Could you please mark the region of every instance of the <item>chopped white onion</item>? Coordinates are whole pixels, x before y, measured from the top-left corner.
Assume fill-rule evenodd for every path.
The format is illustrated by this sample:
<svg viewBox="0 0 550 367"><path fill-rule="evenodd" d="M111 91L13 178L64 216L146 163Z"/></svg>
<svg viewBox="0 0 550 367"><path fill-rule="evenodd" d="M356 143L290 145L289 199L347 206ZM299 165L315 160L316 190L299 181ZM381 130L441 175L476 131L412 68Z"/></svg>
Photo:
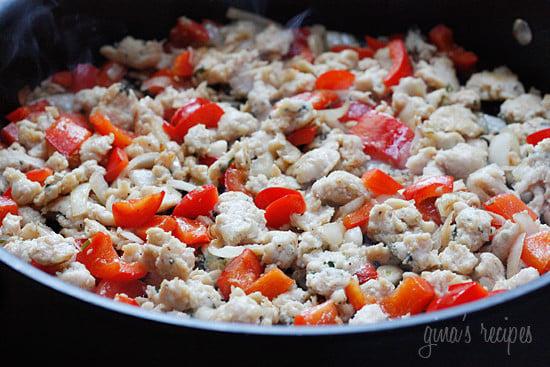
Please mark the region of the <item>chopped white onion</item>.
<svg viewBox="0 0 550 367"><path fill-rule="evenodd" d="M208 252L214 256L222 258L231 259L237 257L247 248L259 255L263 254L263 249L261 245L250 245L236 246L232 246L216 247L211 245L207 247Z"/></svg>
<svg viewBox="0 0 550 367"><path fill-rule="evenodd" d="M344 242L346 243L350 242L360 246L363 242L363 235L360 227L355 227L346 231L344 235Z"/></svg>
<svg viewBox="0 0 550 367"><path fill-rule="evenodd" d="M122 228L117 228L117 234L118 234L122 237L123 237L132 242L134 242L140 244L144 243L144 241L139 237L133 233L129 231L121 229Z"/></svg>
<svg viewBox="0 0 550 367"><path fill-rule="evenodd" d="M488 153L488 158L490 163L495 163L501 167L505 167L510 165L510 153L514 152L519 154L519 145L517 137L510 132L504 131L492 138L489 146Z"/></svg>
<svg viewBox="0 0 550 367"><path fill-rule="evenodd" d="M515 241L512 245L510 251L507 261L507 273L506 275L508 279L510 278L519 272L521 267L521 256L526 235L524 232L517 237Z"/></svg>
<svg viewBox="0 0 550 367"><path fill-rule="evenodd" d="M139 168L151 168L154 164L155 160L160 156L160 153L156 152L148 152L150 153L145 153L138 156L134 158L129 162L127 167L126 170L129 171Z"/></svg>
<svg viewBox="0 0 550 367"><path fill-rule="evenodd" d="M535 234L533 233L538 233L540 231L540 227L538 223L533 220L529 214L525 211L521 212L513 215L513 220L520 225L523 231L528 235Z"/></svg>
<svg viewBox="0 0 550 367"><path fill-rule="evenodd" d="M363 204L365 202L366 196L360 196L355 199L354 199L342 206L336 211L335 218L337 219L342 217L359 209Z"/></svg>
<svg viewBox="0 0 550 367"><path fill-rule="evenodd" d="M197 187L195 185L185 181L179 180L171 179L166 182L167 185L172 187L178 190L188 192L193 190Z"/></svg>
<svg viewBox="0 0 550 367"><path fill-rule="evenodd" d="M452 229L451 224L453 220L453 216L452 214L448 216L443 224L440 229L440 244L441 248L445 248L448 244L450 241L452 237Z"/></svg>
<svg viewBox="0 0 550 367"><path fill-rule="evenodd" d="M86 214L88 210L88 205L87 205L89 194L92 186L88 183L84 183L75 188L70 194L71 214L72 217L79 217Z"/></svg>
<svg viewBox="0 0 550 367"><path fill-rule="evenodd" d="M227 8L226 17L232 20L244 20L251 21L261 26L267 27L270 24L275 24L280 25L272 20L261 16L255 13L250 12L240 9L232 7Z"/></svg>
<svg viewBox="0 0 550 367"><path fill-rule="evenodd" d="M319 110L317 111L317 115L328 125L332 128L339 128L345 132L347 129L338 119L343 116L348 110L350 104L347 100L341 107L333 109Z"/></svg>
<svg viewBox="0 0 550 367"><path fill-rule="evenodd" d="M331 223L328 223L320 226L315 229L315 231L319 236L323 242L328 244L331 249L336 249L342 244L344 237L345 228L341 222L335 222Z"/></svg>
<svg viewBox="0 0 550 367"><path fill-rule="evenodd" d="M105 204L106 197L106 193L109 187L107 183L104 178L104 175L97 171L95 171L91 176L89 182L92 190L102 204Z"/></svg>

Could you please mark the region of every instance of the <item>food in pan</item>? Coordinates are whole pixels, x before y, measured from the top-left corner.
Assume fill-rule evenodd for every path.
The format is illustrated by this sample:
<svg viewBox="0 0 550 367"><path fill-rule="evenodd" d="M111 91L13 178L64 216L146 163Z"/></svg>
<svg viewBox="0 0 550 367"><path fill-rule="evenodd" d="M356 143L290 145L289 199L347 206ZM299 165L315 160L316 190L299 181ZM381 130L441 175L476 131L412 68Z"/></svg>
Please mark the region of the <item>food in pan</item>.
<svg viewBox="0 0 550 367"><path fill-rule="evenodd" d="M291 30L257 16L223 25L207 20L197 22L182 16L163 41L127 38L99 50L106 60L101 66L80 63L69 70L57 72L33 89L20 92L21 106L6 116L8 123L2 128L0 217L2 247L46 273L96 294L152 311L216 321L293 325L366 324L431 312L486 298L529 282L549 271L550 215L550 95L527 89L507 66L478 71L476 54L461 47L448 27L438 24L425 36L415 29L386 37L366 36L364 40L315 25ZM500 106L494 115L483 113L485 104Z"/></svg>

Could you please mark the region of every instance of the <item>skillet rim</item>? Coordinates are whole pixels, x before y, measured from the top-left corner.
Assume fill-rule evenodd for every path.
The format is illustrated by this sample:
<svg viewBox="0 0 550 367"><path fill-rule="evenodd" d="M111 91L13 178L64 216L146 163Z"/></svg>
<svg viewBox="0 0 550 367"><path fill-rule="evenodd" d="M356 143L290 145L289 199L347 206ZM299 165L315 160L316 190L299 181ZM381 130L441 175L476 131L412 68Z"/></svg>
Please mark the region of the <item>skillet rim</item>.
<svg viewBox="0 0 550 367"><path fill-rule="evenodd" d="M470 303L427 314L426 313L407 318L365 325L313 326L309 327L281 326L267 326L208 321L191 318L179 318L168 314L151 311L118 302L77 287L45 273L13 255L4 249L0 247L0 262L17 272L50 289L94 306L126 316L134 317L171 326L229 334L246 334L268 336L318 336L362 334L401 330L421 325L452 319L465 315L478 312L500 304L519 298L544 287L550 288L550 272L520 287L490 297L482 301Z"/></svg>

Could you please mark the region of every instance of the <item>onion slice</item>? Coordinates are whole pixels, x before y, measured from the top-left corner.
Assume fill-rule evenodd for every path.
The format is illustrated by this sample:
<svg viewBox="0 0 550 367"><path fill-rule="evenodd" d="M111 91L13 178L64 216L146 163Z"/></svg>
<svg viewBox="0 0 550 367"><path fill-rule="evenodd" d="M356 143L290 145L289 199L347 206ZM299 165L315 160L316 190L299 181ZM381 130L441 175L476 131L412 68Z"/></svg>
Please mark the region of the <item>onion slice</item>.
<svg viewBox="0 0 550 367"><path fill-rule="evenodd" d="M524 232L517 237L515 241L512 245L510 251L507 261L507 280L513 276L519 272L521 267L521 256L526 235Z"/></svg>
<svg viewBox="0 0 550 367"><path fill-rule="evenodd" d="M87 205L89 194L91 190L91 185L88 183L84 183L75 188L70 194L71 214L72 217L78 217L82 216L86 214L88 210L88 206Z"/></svg>
<svg viewBox="0 0 550 367"><path fill-rule="evenodd" d="M155 160L160 156L160 153L156 152L148 152L150 153L145 153L138 156L134 158L129 162L127 168L125 170L130 171L137 168L151 168L154 164Z"/></svg>
<svg viewBox="0 0 550 367"><path fill-rule="evenodd" d="M197 186L191 183L181 180L180 180L171 179L166 182L167 185L172 187L177 190L184 191L188 192L194 190Z"/></svg>
<svg viewBox="0 0 550 367"><path fill-rule="evenodd" d="M523 231L528 235L535 234L533 233L538 233L540 231L540 227L538 223L533 220L529 214L525 211L521 212L513 215L513 220L520 225Z"/></svg>
<svg viewBox="0 0 550 367"><path fill-rule="evenodd" d="M139 244L143 244L144 242L142 239L133 233L129 231L121 229L122 228L117 228L117 234L118 234L122 237L132 242L138 243Z"/></svg>
<svg viewBox="0 0 550 367"><path fill-rule="evenodd" d="M236 257L240 255L244 250L248 248L254 252L258 255L263 255L263 245L252 245L232 246L228 246L218 247L211 245L207 247L208 252L214 256L227 259L231 259Z"/></svg>

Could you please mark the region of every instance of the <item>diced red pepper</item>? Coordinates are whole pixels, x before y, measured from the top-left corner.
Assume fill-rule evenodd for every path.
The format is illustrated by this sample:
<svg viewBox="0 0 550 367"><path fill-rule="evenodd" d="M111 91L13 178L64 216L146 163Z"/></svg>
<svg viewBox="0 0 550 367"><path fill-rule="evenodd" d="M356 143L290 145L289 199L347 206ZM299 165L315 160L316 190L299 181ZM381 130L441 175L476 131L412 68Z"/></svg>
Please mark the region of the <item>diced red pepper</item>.
<svg viewBox="0 0 550 367"><path fill-rule="evenodd" d="M425 310L433 299L435 295L434 289L430 283L424 279L418 276L410 276L402 281L392 294L382 299L381 306L388 315L393 318L406 315L408 314L413 315L417 314Z"/></svg>
<svg viewBox="0 0 550 367"><path fill-rule="evenodd" d="M193 75L192 52L190 51L184 51L178 55L175 59L172 67L172 71L173 75L182 78L188 78Z"/></svg>
<svg viewBox="0 0 550 367"><path fill-rule="evenodd" d="M218 278L216 284L220 292L225 299L229 298L232 286L245 290L249 287L259 278L263 271L263 268L257 256L249 249L245 249L241 254L230 261L226 266L221 274Z"/></svg>
<svg viewBox="0 0 550 367"><path fill-rule="evenodd" d="M269 227L274 228L278 228L290 223L290 218L292 214L303 214L306 209L306 204L301 194L293 194L284 196L270 203L265 210L265 218Z"/></svg>
<svg viewBox="0 0 550 367"><path fill-rule="evenodd" d="M307 309L298 315L294 319L294 325L329 325L338 323L338 310L333 300L329 300L321 304Z"/></svg>
<svg viewBox="0 0 550 367"><path fill-rule="evenodd" d="M106 116L99 112L95 112L90 115L89 119L94 128L96 132L102 135L108 135L112 133L114 136L114 140L113 145L120 148L124 148L131 144L133 140L129 133L119 128L113 124L111 122Z"/></svg>
<svg viewBox="0 0 550 367"><path fill-rule="evenodd" d="M18 207L16 202L4 193L4 195L0 196L0 223L1 223L7 214L11 214L16 215L18 212Z"/></svg>
<svg viewBox="0 0 550 367"><path fill-rule="evenodd" d="M478 58L476 54L470 51L466 51L455 43L453 32L450 28L442 24L439 24L432 28L429 33L429 38L432 43L435 44L439 51L447 53L448 57L452 60L457 69L463 71L471 70L476 65Z"/></svg>
<svg viewBox="0 0 550 367"><path fill-rule="evenodd" d="M90 240L90 244L84 247L77 255L76 260L85 265L88 270L94 277L107 280L120 281L130 281L143 278L147 273L146 267L142 264L138 262L127 263L122 261L114 249L111 238L106 234L102 232L97 232Z"/></svg>
<svg viewBox="0 0 550 367"><path fill-rule="evenodd" d="M317 133L317 126L313 125L307 125L290 133L286 138L290 143L296 146L308 145L313 142Z"/></svg>
<svg viewBox="0 0 550 367"><path fill-rule="evenodd" d="M256 196L254 200L256 206L261 209L266 209L270 204L279 199L288 195L301 195L299 191L293 189L282 187L268 187L268 188L261 190Z"/></svg>
<svg viewBox="0 0 550 367"><path fill-rule="evenodd" d="M538 216L522 201L514 194L510 193L505 193L496 196L490 199L484 204L484 208L488 211L495 213L503 217L508 220L513 220L513 215L521 212L526 211L530 215L533 220L537 220Z"/></svg>
<svg viewBox="0 0 550 367"><path fill-rule="evenodd" d="M504 293L507 290L501 289L500 290L496 290L490 291L488 293L488 297L490 297L495 295Z"/></svg>
<svg viewBox="0 0 550 367"><path fill-rule="evenodd" d="M369 262L366 262L354 275L357 277L359 284L363 284L369 280L378 278L378 275L377 270L373 264Z"/></svg>
<svg viewBox="0 0 550 367"><path fill-rule="evenodd" d="M198 248L202 245L211 241L209 234L208 227L200 221L183 217L176 217L176 221L177 225L173 233L174 236L184 243L191 247Z"/></svg>
<svg viewBox="0 0 550 367"><path fill-rule="evenodd" d="M454 178L451 176L432 176L430 177L426 177L419 180L406 188L403 192L403 197L407 200L414 200L417 204L429 198L438 197L446 193L449 193L453 191Z"/></svg>
<svg viewBox="0 0 550 367"><path fill-rule="evenodd" d="M376 195L393 195L397 193L403 186L386 173L379 169L375 168L368 171L363 174L362 179L364 186L372 193Z"/></svg>
<svg viewBox="0 0 550 367"><path fill-rule="evenodd" d="M1 129L0 134L1 137L3 142L8 146L9 146L15 142L18 141L18 128L15 122L10 122L10 123Z"/></svg>
<svg viewBox="0 0 550 367"><path fill-rule="evenodd" d="M389 88L390 87L398 84L400 79L408 76L412 76L413 69L411 64L409 58L405 44L403 41L404 40L397 39L390 41L388 45L389 49L390 57L392 61L392 66L384 80L384 84Z"/></svg>
<svg viewBox="0 0 550 367"><path fill-rule="evenodd" d="M122 149L118 147L115 147L111 150L106 168L106 173L104 177L108 183L112 183L119 176L129 163L129 158L126 152Z"/></svg>
<svg viewBox="0 0 550 367"><path fill-rule="evenodd" d="M474 68L478 61L478 57L474 52L464 50L462 47L455 47L454 49L448 52L448 56L453 62L455 66L458 70L465 71L470 70Z"/></svg>
<svg viewBox="0 0 550 367"><path fill-rule="evenodd" d="M193 219L200 215L207 216L213 210L218 200L218 192L216 187L212 185L204 185L186 194L173 210L173 215L180 217L184 217Z"/></svg>
<svg viewBox="0 0 550 367"><path fill-rule="evenodd" d="M97 85L98 78L99 74L99 70L91 64L78 64L72 71L72 91L77 92L83 89L88 89L92 88Z"/></svg>
<svg viewBox="0 0 550 367"><path fill-rule="evenodd" d="M59 118L64 118L86 129L90 130L91 128L87 118L83 114L74 112L59 112Z"/></svg>
<svg viewBox="0 0 550 367"><path fill-rule="evenodd" d="M531 134L526 137L526 142L529 144L537 146L536 145L542 140L550 138L550 128L545 128L547 129L543 129Z"/></svg>
<svg viewBox="0 0 550 367"><path fill-rule="evenodd" d="M132 298L143 296L145 295L146 285L141 280L137 280L122 282L107 280L101 280L96 287L94 291L95 293L104 297L110 298L114 298L118 294L125 294Z"/></svg>
<svg viewBox="0 0 550 367"><path fill-rule="evenodd" d="M329 70L318 77L315 84L315 89L338 90L344 90L350 88L353 84L355 80L354 74L347 70Z"/></svg>
<svg viewBox="0 0 550 367"><path fill-rule="evenodd" d="M170 31L169 36L170 44L178 48L183 48L189 46L197 47L208 43L209 37L207 30L204 26L186 17L179 17L176 24Z"/></svg>
<svg viewBox="0 0 550 367"><path fill-rule="evenodd" d="M102 67L99 72L97 79L97 85L104 87L108 87L115 83L119 82L123 79L127 72L127 69L122 65L116 62L112 61L107 61Z"/></svg>
<svg viewBox="0 0 550 367"><path fill-rule="evenodd" d="M292 286L295 283L293 279L289 277L277 267L274 267L256 280L245 290L247 294L258 292L271 300L288 291Z"/></svg>
<svg viewBox="0 0 550 367"><path fill-rule="evenodd" d="M34 112L43 112L48 105L49 105L48 101L44 100L40 100L30 105L20 107L5 116L8 121L13 122L17 122L24 119Z"/></svg>
<svg viewBox="0 0 550 367"><path fill-rule="evenodd" d="M344 50L352 50L357 52L359 57L359 59L367 58L368 57L373 57L375 52L374 50L368 47L361 47L346 45L335 45L331 47L330 51L333 52L340 52Z"/></svg>
<svg viewBox="0 0 550 367"><path fill-rule="evenodd" d="M395 118L391 116L372 110L365 113L358 123L349 129L350 133L354 134L360 137L363 143L365 153L369 154L372 158L380 160L399 168L403 168L410 153L410 147L415 133L407 126Z"/></svg>
<svg viewBox="0 0 550 367"><path fill-rule="evenodd" d="M359 226L363 226L367 225L369 220L370 212L374 204L368 199L360 208L355 211L344 216L343 223L346 229L350 229Z"/></svg>
<svg viewBox="0 0 550 367"><path fill-rule="evenodd" d="M296 56L300 56L309 62L313 62L314 58L314 55L310 48L308 43L308 39L310 32L308 28L297 28L293 29L293 33L294 39L290 46L286 57L291 58Z"/></svg>
<svg viewBox="0 0 550 367"><path fill-rule="evenodd" d="M68 157L76 153L84 141L88 139L92 134L90 131L80 126L69 119L61 117L46 130L46 139L50 145L54 147L58 152Z"/></svg>
<svg viewBox="0 0 550 367"><path fill-rule="evenodd" d="M358 121L369 111L373 110L372 106L363 102L357 101L352 101L350 104L348 109L344 115L339 118L339 122Z"/></svg>
<svg viewBox="0 0 550 367"><path fill-rule="evenodd" d="M359 282L354 277L350 282L344 289L348 301L352 306L357 311L364 307L365 305L370 304L376 303L376 299L372 296L368 297L363 293L359 285Z"/></svg>
<svg viewBox="0 0 550 367"><path fill-rule="evenodd" d="M40 183L43 186L46 179L53 174L53 172L50 168L46 167L42 168L36 169L26 172L26 177L31 181Z"/></svg>
<svg viewBox="0 0 550 367"><path fill-rule="evenodd" d="M389 44L386 42L378 39L374 37L368 36L365 36L365 40L369 48L375 50L373 51L377 51L379 49L386 47Z"/></svg>
<svg viewBox="0 0 550 367"><path fill-rule="evenodd" d="M73 75L71 71L65 70L66 71L61 71L53 74L51 78L52 82L61 86L68 90L72 89L73 79Z"/></svg>
<svg viewBox="0 0 550 367"><path fill-rule="evenodd" d="M304 92L294 96L293 98L306 101L310 101L314 109L319 110L325 109L331 107L335 107L340 102L339 97L337 93L331 90L316 90L312 92Z"/></svg>
<svg viewBox="0 0 550 367"><path fill-rule="evenodd" d="M427 308L426 312L431 312L443 309L460 305L465 303L472 302L487 297L488 293L486 289L478 283L472 281L464 283L450 285L448 288L448 292L441 297L434 299Z"/></svg>
<svg viewBox="0 0 550 367"><path fill-rule="evenodd" d="M4 197L9 199L13 199L12 194L12 188L10 187L8 187L4 192L2 195Z"/></svg>
<svg viewBox="0 0 550 367"><path fill-rule="evenodd" d="M544 231L529 235L525 238L521 258L526 265L536 268L541 275L549 271L550 269L550 231Z"/></svg>
<svg viewBox="0 0 550 367"><path fill-rule="evenodd" d="M56 275L57 271L61 270L60 269L60 265L43 265L39 263L34 260L31 260L30 264L34 267L48 274L52 275Z"/></svg>
<svg viewBox="0 0 550 367"><path fill-rule="evenodd" d="M224 174L224 185L227 191L239 191L247 194L248 195L249 193L245 186L248 178L248 173L245 169L238 168L232 165L233 166L228 167Z"/></svg>
<svg viewBox="0 0 550 367"><path fill-rule="evenodd" d="M415 205L418 211L421 213L423 220L428 221L432 221L440 226L442 224L442 220L438 209L435 204L437 197L432 197L419 202L420 203L415 202Z"/></svg>
<svg viewBox="0 0 550 367"><path fill-rule="evenodd" d="M448 27L442 24L440 24L435 26L430 30L428 35L431 42L436 46L438 50L443 51L450 51L454 46L454 38L453 31Z"/></svg>
<svg viewBox="0 0 550 367"><path fill-rule="evenodd" d="M139 303L133 298L131 298L124 294L117 294L113 299L118 302L124 303L130 305L139 307Z"/></svg>
<svg viewBox="0 0 550 367"><path fill-rule="evenodd" d="M142 84L142 88L147 91L151 94L156 95L160 93L169 86L176 86L176 82L173 78L173 75L171 69L160 69L152 75L149 79L145 80Z"/></svg>
<svg viewBox="0 0 550 367"><path fill-rule="evenodd" d="M198 124L203 124L208 128L216 128L218 123L224 112L217 104L203 98L196 98L186 104L178 109L173 116L170 123L165 122L163 125L164 130L171 138L179 143L182 142L189 129Z"/></svg>
<svg viewBox="0 0 550 367"><path fill-rule="evenodd" d="M115 202L112 206L112 210L116 226L124 228L136 228L144 225L153 218L160 207L165 195L166 194L162 191L158 193L148 195L140 199L133 199L126 201Z"/></svg>
<svg viewBox="0 0 550 367"><path fill-rule="evenodd" d="M178 226L175 218L171 216L165 215L156 215L143 225L139 227L134 229L134 233L139 237L145 241L147 237L146 233L148 229L153 228L159 228L166 232L174 234Z"/></svg>
<svg viewBox="0 0 550 367"><path fill-rule="evenodd" d="M204 156L199 158L198 163L201 165L205 165L210 166L217 161L218 158L208 156Z"/></svg>

